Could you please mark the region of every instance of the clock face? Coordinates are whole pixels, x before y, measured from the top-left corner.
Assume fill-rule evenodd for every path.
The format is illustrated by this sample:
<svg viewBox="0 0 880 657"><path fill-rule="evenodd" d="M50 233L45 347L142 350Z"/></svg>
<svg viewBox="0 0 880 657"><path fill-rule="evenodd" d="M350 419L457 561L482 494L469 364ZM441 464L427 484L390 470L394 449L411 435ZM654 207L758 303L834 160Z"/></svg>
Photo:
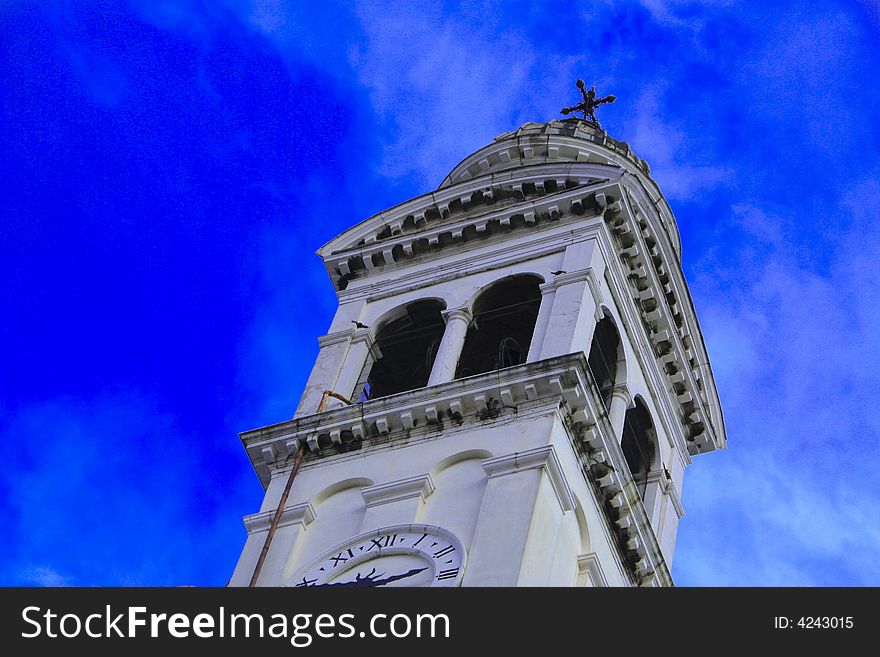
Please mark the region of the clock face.
<svg viewBox="0 0 880 657"><path fill-rule="evenodd" d="M456 537L442 528L425 525L399 525L375 530L352 538L332 548L294 575L286 584L297 587L336 586L368 587L381 586L424 586L447 587L459 585L465 564L465 552Z"/></svg>

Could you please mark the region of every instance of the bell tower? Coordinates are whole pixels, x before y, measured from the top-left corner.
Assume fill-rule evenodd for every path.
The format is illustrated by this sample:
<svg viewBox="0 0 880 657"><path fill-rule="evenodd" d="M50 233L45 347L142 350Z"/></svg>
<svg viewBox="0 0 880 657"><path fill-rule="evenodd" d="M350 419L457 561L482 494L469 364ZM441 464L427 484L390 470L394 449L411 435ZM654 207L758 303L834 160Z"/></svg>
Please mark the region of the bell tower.
<svg viewBox="0 0 880 657"><path fill-rule="evenodd" d="M646 163L590 120L573 118L526 125L501 135L454 167L437 189L364 220L318 250L340 301L293 419L240 434L266 495L260 511L244 519L249 535L230 585L240 586L668 586L678 524L684 512L680 500L684 471L694 456L726 446L723 418L710 365L680 262L681 246L675 219Z"/></svg>

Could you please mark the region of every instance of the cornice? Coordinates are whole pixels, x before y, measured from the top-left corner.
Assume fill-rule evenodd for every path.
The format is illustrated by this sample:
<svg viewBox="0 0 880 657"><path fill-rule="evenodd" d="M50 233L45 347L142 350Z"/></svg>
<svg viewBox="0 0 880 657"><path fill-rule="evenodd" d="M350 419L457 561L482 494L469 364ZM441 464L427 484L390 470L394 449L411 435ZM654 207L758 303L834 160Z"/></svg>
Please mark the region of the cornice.
<svg viewBox="0 0 880 657"><path fill-rule="evenodd" d="M605 576L598 557L595 553L589 553L578 556L578 572L588 574L596 587L608 587L607 580Z"/></svg>
<svg viewBox="0 0 880 657"><path fill-rule="evenodd" d="M646 479L648 484L654 483L658 484L662 493L669 496L671 502L679 519L683 517L685 511L681 501L680 496L674 482L669 479L664 473L662 469L658 469L649 473Z"/></svg>
<svg viewBox="0 0 880 657"><path fill-rule="evenodd" d="M371 283L362 281L338 293L340 304L363 299L373 301L458 278L465 274L469 275L518 265L562 250L570 244L595 237L601 226L601 214L590 217L580 217L578 221L569 222L564 219L532 230L528 240L509 241L503 249L495 249L490 253L463 249L433 256L439 264L436 268L428 266L432 260L426 259L421 261L422 267L401 268L394 277L386 277ZM491 245L491 243L479 244L478 248Z"/></svg>
<svg viewBox="0 0 880 657"><path fill-rule="evenodd" d="M665 387L678 402L680 421L685 431L688 452L693 455L725 446L724 428L713 377L707 365L708 359L689 294L686 305L680 303L687 286L677 261L671 263L653 229L649 214L655 214L651 210L631 205L624 186L624 198L609 206L604 218L615 243L615 249L625 264L627 282L618 288L626 294L641 316L641 324L646 332L651 351L665 380Z"/></svg>
<svg viewBox="0 0 880 657"><path fill-rule="evenodd" d="M489 144L468 156L452 169L440 185L440 190L500 170L521 166L544 159L554 161L589 161L590 156L597 157L603 162L623 164L650 178L650 169L645 161L637 157L626 142L619 141L608 135L606 131L596 128L581 119L553 120L548 123L528 123L516 130L499 135Z"/></svg>
<svg viewBox="0 0 880 657"><path fill-rule="evenodd" d="M355 328L350 328L326 334L318 337L318 342L320 347L323 348L336 344L346 342L353 339L355 335Z"/></svg>
<svg viewBox="0 0 880 657"><path fill-rule="evenodd" d="M388 441L428 427L439 429L447 425L456 426L472 419L483 421L500 417L504 407L514 407L543 399L557 403L563 399L574 408L584 406L586 357L581 353L526 364L330 410L317 414L299 416L291 420L240 434L247 452L264 485L268 483L271 471L288 468L290 457L303 442L314 457L344 453L355 440L367 447Z"/></svg>
<svg viewBox="0 0 880 657"><path fill-rule="evenodd" d="M575 499L552 445L540 447L484 460L482 464L487 476L491 478L510 474L531 469L541 469L545 471L563 512L572 511L575 507Z"/></svg>
<svg viewBox="0 0 880 657"><path fill-rule="evenodd" d="M314 510L309 502L289 506L284 509L278 527L283 527L296 524L305 526L311 523L316 517ZM271 510L254 514L244 517L244 524L249 534L256 532L268 530L275 514L275 510Z"/></svg>
<svg viewBox="0 0 880 657"><path fill-rule="evenodd" d="M472 213L472 210L454 210L456 201L467 203L476 195L484 196L488 192L491 199L491 189L519 190L522 194L524 184L536 185L535 195L530 200L552 193L545 189L546 181L566 182L570 180L578 187L617 179L624 173L618 166L585 162L553 162L521 166L507 171L498 172L482 177L478 180L459 183L452 188L442 189L420 195L365 219L321 247L316 254L325 259L335 254L358 245L382 241L379 235L418 231L428 223L446 221L458 215Z"/></svg>
<svg viewBox="0 0 880 657"><path fill-rule="evenodd" d="M369 278L390 268L404 267L413 262L422 263L451 249L460 249L462 245L499 237L503 239L512 232L560 220L573 221L595 206L594 194L617 186L617 175L613 179L567 188L534 198L527 198L499 207L486 208L485 212L470 212L455 220L425 222L417 231L395 231L382 239L372 239L327 253L319 252L324 259L326 268L337 290L343 290L354 280ZM518 183L521 188L529 180Z"/></svg>
<svg viewBox="0 0 880 657"><path fill-rule="evenodd" d="M362 494L367 507L371 507L379 505L417 497L423 502L436 489L430 474L424 474L387 483L369 486L361 489Z"/></svg>

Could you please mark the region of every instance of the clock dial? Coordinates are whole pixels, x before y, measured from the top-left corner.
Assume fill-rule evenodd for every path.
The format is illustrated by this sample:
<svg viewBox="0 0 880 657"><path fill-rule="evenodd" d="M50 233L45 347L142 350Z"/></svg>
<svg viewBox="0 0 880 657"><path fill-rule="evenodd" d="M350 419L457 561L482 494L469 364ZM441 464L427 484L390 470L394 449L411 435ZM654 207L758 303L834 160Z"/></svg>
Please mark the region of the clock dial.
<svg viewBox="0 0 880 657"><path fill-rule="evenodd" d="M465 553L458 539L449 532L439 527L424 525L399 525L369 532L352 538L334 547L302 569L287 582L288 586L302 587L333 586L365 587L382 586L456 586L460 583L465 563Z"/></svg>

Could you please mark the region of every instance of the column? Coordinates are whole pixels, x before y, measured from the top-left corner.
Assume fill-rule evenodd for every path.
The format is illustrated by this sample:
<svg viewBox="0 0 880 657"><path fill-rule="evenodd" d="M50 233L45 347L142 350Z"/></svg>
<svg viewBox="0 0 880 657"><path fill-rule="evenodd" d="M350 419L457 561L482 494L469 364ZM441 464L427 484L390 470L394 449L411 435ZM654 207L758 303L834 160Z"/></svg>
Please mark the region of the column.
<svg viewBox="0 0 880 657"><path fill-rule="evenodd" d="M298 538L308 524L314 520L316 514L309 503L302 503L288 507L284 510L257 582L257 586L280 586L289 574L288 569ZM248 536L246 544L229 585L244 587L248 586L260 554L263 548L275 511L271 510L255 514L244 519L245 525L248 530Z"/></svg>
<svg viewBox="0 0 880 657"><path fill-rule="evenodd" d="M420 508L427 498L436 489L430 474L424 474L391 482L369 486L362 489L362 493L366 506L366 510L361 528L363 532L386 526L414 523Z"/></svg>
<svg viewBox="0 0 880 657"><path fill-rule="evenodd" d="M360 329L351 337L349 348L332 391L349 398L353 403L358 401L351 396L361 393L354 389L367 362L370 352L374 345L372 336L367 329Z"/></svg>
<svg viewBox="0 0 880 657"><path fill-rule="evenodd" d="M350 329L324 335L318 339L320 350L310 375L296 412L296 417L315 413L318 406L324 390L333 389L349 348L349 342L354 332Z"/></svg>
<svg viewBox="0 0 880 657"><path fill-rule="evenodd" d="M452 381L455 377L455 371L466 339L467 331L472 319L469 309L465 308L460 308L447 311L444 315L446 326L429 378L427 385L432 386Z"/></svg>
<svg viewBox="0 0 880 657"><path fill-rule="evenodd" d="M649 520L656 534L660 534L662 510L667 492L668 483L661 467L648 472L647 479L647 485L645 495L643 501L644 507Z"/></svg>
<svg viewBox="0 0 880 657"><path fill-rule="evenodd" d="M564 513L574 509L575 500L552 446L548 445L484 460L482 464L488 478L468 556L468 564L464 582L464 586L518 586L524 573L537 569L547 574L547 559L536 555L546 555L548 538L542 531L532 532L536 522L541 526L556 525ZM542 500L540 494L542 479L549 483L551 505L546 504L546 495Z"/></svg>
<svg viewBox="0 0 880 657"><path fill-rule="evenodd" d="M627 409L634 406L632 397L625 384L617 384L613 387L610 407L608 413L609 418L613 427L614 435L619 443L622 439L625 417Z"/></svg>
<svg viewBox="0 0 880 657"><path fill-rule="evenodd" d="M534 362L541 359L545 337L550 319L554 302L556 287L554 283L546 283L539 286L542 296L526 362Z"/></svg>
<svg viewBox="0 0 880 657"><path fill-rule="evenodd" d="M594 240L572 243L566 248L562 266L563 272L542 287L542 293L546 294L553 289L552 309L548 318L540 355L541 360L580 351L588 352L595 324L601 317L601 294L598 283L604 275L605 266Z"/></svg>

